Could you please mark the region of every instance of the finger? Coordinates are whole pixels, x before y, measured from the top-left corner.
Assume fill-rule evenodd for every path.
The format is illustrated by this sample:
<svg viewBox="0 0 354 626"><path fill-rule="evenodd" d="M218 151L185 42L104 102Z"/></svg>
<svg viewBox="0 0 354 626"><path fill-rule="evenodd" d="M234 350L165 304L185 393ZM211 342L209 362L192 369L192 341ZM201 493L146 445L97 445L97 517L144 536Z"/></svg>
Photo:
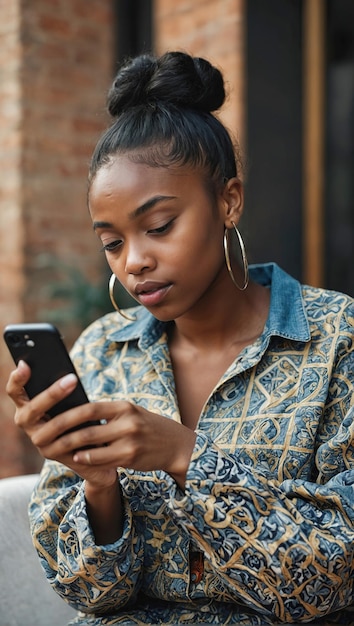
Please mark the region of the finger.
<svg viewBox="0 0 354 626"><path fill-rule="evenodd" d="M66 397L76 388L78 382L77 375L70 373L60 379L55 383L50 386L44 391L37 395L33 400L33 402L36 407L40 407L43 412L47 412L51 408Z"/></svg>
<svg viewBox="0 0 354 626"><path fill-rule="evenodd" d="M45 446L51 443L55 446L54 454L61 455L81 447L93 446L97 445L96 441L101 438L97 435L97 430L100 426L98 422L90 426L90 422L95 422L94 415L91 411L89 405L83 405L54 417L47 422L36 434L33 438L34 444L39 447Z"/></svg>
<svg viewBox="0 0 354 626"><path fill-rule="evenodd" d="M24 361L20 360L18 364L16 369L11 372L9 379L6 386L6 392L14 402L17 406L21 406L28 401L28 396L24 388L24 386L30 378L31 372L30 367Z"/></svg>
<svg viewBox="0 0 354 626"><path fill-rule="evenodd" d="M56 430L57 436L61 436L69 430L76 429L70 435L70 439L73 449L86 446L95 445L104 445L111 442L117 438L117 429L124 434L124 424L128 423L129 428L125 427L128 432L134 427L129 420L130 412L127 413L127 408L131 409L132 405L126 402L117 401L119 402L101 402L89 403L82 405L78 408L72 409L56 417L53 426Z"/></svg>
<svg viewBox="0 0 354 626"><path fill-rule="evenodd" d="M33 438L36 446L41 447L55 442L55 449L52 453L58 455L67 454L69 450L73 451L84 448L97 447L102 447L115 441L118 435L117 428L122 437L133 428L129 420L120 421L123 416L127 416L126 409L132 406L125 402L99 402L85 404L65 412L51 419ZM116 421L119 420L119 426Z"/></svg>
<svg viewBox="0 0 354 626"><path fill-rule="evenodd" d="M18 422L20 426L30 426L35 424L47 414L49 410L61 400L70 394L75 388L77 384L77 377L73 374L68 374L40 393L26 403L26 411L19 411Z"/></svg>
<svg viewBox="0 0 354 626"><path fill-rule="evenodd" d="M97 466L101 466L108 467L117 466L116 459L116 455L110 450L109 446L105 446L101 448L91 448L83 450L76 450L73 456L73 461L81 465Z"/></svg>

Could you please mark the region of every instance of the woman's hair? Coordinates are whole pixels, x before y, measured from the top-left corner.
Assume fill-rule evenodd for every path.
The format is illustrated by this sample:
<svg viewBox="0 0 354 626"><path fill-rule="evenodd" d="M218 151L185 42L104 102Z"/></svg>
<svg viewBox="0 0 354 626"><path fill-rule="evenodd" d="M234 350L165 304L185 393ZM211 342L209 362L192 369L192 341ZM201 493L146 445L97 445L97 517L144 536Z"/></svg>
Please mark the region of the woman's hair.
<svg viewBox="0 0 354 626"><path fill-rule="evenodd" d="M108 94L108 111L114 119L112 124L99 139L93 154L89 171L89 186L100 168L110 162L113 155L129 153L131 160L152 166L191 165L200 168L207 180L213 183L214 189L230 178L237 175L236 153L231 138L225 127L212 113L221 107L225 99L224 81L221 72L204 59L191 56L182 52L169 52L157 58L151 55L142 55L127 61L119 70Z"/></svg>

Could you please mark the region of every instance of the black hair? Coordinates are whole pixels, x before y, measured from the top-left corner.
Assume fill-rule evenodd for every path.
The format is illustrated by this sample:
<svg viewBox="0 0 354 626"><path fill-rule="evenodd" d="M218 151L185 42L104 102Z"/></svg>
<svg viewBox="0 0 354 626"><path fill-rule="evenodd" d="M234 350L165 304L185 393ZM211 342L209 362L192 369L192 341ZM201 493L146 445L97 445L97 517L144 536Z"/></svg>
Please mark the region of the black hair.
<svg viewBox="0 0 354 626"><path fill-rule="evenodd" d="M236 151L228 131L212 112L218 110L225 101L225 91L223 77L220 71L204 59L191 56L183 52L169 52L159 57L144 54L129 60L120 68L109 92L107 102L108 111L114 119L112 124L103 134L97 144L92 157L89 172L89 185L102 166L110 162L113 155L128 153L132 160L154 166L189 165L200 167L205 176L218 186L227 180L237 175Z"/></svg>

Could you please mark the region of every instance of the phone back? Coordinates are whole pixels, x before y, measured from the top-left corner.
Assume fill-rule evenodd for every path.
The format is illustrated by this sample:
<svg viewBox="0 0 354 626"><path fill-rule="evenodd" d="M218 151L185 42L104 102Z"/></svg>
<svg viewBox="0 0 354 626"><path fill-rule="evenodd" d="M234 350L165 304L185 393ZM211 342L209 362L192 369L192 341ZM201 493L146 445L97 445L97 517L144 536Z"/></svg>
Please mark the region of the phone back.
<svg viewBox="0 0 354 626"><path fill-rule="evenodd" d="M69 373L77 374L59 332L56 327L50 324L18 324L7 326L4 331L4 339L16 364L22 359L31 367L31 377L25 388L29 397L33 398L60 378ZM72 393L48 411L49 415L54 416L71 408L88 402L88 398L80 381Z"/></svg>

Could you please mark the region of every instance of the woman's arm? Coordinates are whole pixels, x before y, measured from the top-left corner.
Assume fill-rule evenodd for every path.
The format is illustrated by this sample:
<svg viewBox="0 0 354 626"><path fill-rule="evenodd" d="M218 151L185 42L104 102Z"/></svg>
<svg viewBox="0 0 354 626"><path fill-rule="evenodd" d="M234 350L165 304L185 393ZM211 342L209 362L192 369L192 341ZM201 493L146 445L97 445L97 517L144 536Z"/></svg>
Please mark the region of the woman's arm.
<svg viewBox="0 0 354 626"><path fill-rule="evenodd" d="M104 545L115 542L121 537L123 528L122 515L122 503L119 483L117 478L115 482L110 486L103 489L95 487L92 483L86 482L85 487L85 496L87 512L88 517L95 539L97 545Z"/></svg>
<svg viewBox="0 0 354 626"><path fill-rule="evenodd" d="M46 461L30 503L29 512L33 541L48 579L56 592L70 604L81 611L104 613L118 609L134 599L138 591L143 553L142 541L135 534L129 507L125 506L120 538L104 545L98 545L88 514L85 493L85 483L73 472L66 467L54 461ZM99 534L102 530L100 521L95 532ZM108 532L104 527L103 532Z"/></svg>
<svg viewBox="0 0 354 626"><path fill-rule="evenodd" d="M354 406L344 420L341 430L331 443L333 454L341 468L348 467L323 485L303 480L287 480L281 483L245 464L235 456L225 454L203 434L199 434L187 477L185 495L175 488L175 496L171 499L172 482L164 496L173 518L186 529L210 563L215 572L236 602L243 602L257 611L275 616L290 623L322 616L349 605L353 598L354 518Z"/></svg>

